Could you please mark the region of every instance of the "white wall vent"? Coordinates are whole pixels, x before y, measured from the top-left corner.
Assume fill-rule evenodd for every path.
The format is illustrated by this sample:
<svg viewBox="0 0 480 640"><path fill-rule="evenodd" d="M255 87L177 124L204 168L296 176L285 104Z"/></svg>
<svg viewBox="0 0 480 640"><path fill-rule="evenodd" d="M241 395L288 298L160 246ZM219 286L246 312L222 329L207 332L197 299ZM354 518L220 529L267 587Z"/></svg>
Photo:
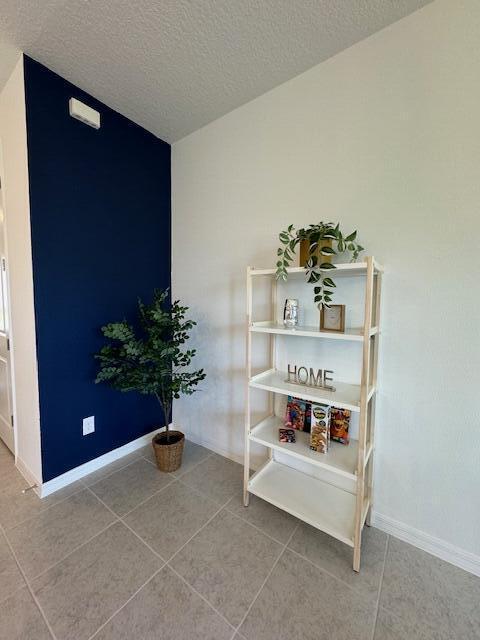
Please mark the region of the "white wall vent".
<svg viewBox="0 0 480 640"><path fill-rule="evenodd" d="M69 103L69 112L72 117L96 129L100 129L100 113L75 98L70 98Z"/></svg>

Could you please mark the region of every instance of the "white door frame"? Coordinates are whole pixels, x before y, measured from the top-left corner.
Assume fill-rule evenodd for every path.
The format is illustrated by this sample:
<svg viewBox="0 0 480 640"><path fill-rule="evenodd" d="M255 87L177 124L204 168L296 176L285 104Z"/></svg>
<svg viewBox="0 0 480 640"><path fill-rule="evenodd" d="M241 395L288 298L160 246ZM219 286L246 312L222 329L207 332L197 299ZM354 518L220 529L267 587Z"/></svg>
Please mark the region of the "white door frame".
<svg viewBox="0 0 480 640"><path fill-rule="evenodd" d="M6 306L7 310L7 320L8 332L7 336L9 344L9 363L10 393L10 407L13 424L12 423L13 433L13 452L16 462L18 453L17 417L16 406L15 374L14 353L14 337L12 327L11 307L9 266L9 254L7 224L8 214L6 202L6 181L4 175L3 149L1 136L0 138L0 197L2 204L4 215L4 222L3 226L6 267L6 294L8 302Z"/></svg>

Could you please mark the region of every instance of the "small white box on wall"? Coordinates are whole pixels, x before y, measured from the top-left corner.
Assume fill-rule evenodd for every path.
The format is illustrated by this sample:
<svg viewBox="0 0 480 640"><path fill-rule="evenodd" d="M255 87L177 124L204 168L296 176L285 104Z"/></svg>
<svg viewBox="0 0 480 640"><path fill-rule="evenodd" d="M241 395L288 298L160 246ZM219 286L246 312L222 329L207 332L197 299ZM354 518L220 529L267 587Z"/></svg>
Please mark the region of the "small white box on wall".
<svg viewBox="0 0 480 640"><path fill-rule="evenodd" d="M74 98L70 98L69 103L69 115L96 129L100 129L100 113L79 100Z"/></svg>

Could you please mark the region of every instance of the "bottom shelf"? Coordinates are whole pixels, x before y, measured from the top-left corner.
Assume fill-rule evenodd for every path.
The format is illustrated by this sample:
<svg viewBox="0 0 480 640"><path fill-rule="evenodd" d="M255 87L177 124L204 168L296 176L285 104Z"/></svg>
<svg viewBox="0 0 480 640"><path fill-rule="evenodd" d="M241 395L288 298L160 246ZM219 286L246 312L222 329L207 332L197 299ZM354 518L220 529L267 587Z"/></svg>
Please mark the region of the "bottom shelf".
<svg viewBox="0 0 480 640"><path fill-rule="evenodd" d="M300 472L273 460L271 460L250 479L248 486L250 492L296 517L332 536L348 545L353 547L355 504L355 496L318 479Z"/></svg>

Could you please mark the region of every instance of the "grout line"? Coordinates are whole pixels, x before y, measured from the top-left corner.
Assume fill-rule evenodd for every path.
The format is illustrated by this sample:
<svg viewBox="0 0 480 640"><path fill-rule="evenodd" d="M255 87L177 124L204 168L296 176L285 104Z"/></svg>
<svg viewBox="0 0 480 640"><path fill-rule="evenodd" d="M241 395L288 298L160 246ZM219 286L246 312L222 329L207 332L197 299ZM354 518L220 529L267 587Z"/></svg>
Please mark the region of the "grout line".
<svg viewBox="0 0 480 640"><path fill-rule="evenodd" d="M141 460L145 459L142 455L130 462L116 469L89 485L86 484L85 480L89 475L97 472L95 471L89 474L78 480L87 488L89 488L101 482L132 465ZM102 467L96 471L99 471L104 467ZM129 455L131 454L126 454ZM114 463L109 463L112 464Z"/></svg>
<svg viewBox="0 0 480 640"><path fill-rule="evenodd" d="M103 533L120 520L118 518L111 522L89 538L77 546L59 560L55 562L51 565L37 574L33 577L28 579L28 582L32 582L42 576L49 571L64 561L70 556L77 551Z"/></svg>
<svg viewBox="0 0 480 640"><path fill-rule="evenodd" d="M144 460L156 468L156 464L143 456L139 457L113 471L90 485L85 484L85 478L88 478L88 475L75 481L81 484L75 491L38 512L16 523L12 526L7 528L0 524L0 526L4 531L11 530L37 517L41 514L66 501L75 495L98 484L100 482L112 476L116 473L125 469L140 460ZM172 480L161 489L150 496L141 502L121 517L124 517L129 514L136 508L161 491L171 484L173 481L178 480L180 476L175 476L172 472ZM186 472L180 475L184 475L215 454L212 452L194 465ZM55 491L44 499L55 496ZM43 499L36 496L41 503ZM20 475L21 479L24 480L23 476ZM99 497L93 492L97 498ZM116 513L115 517L119 517ZM63 488L58 490L62 491ZM133 453L126 455L132 455Z"/></svg>
<svg viewBox="0 0 480 640"><path fill-rule="evenodd" d="M374 640L375 635L379 609L384 576L387 556L389 547L390 535L387 535L387 539L386 541L384 557L379 586L376 604L375 609L375 614L373 628L371 638L371 640Z"/></svg>
<svg viewBox="0 0 480 640"><path fill-rule="evenodd" d="M119 516L104 502L99 498L98 498L101 503L114 515L117 517L117 521L121 523L142 542L143 545L145 546L156 556L164 563L166 563L166 560L142 538L140 537L138 533L133 530L131 526L127 523ZM92 490L92 494L95 495L93 492Z"/></svg>
<svg viewBox="0 0 480 640"><path fill-rule="evenodd" d="M143 544L145 546L157 557L164 563L164 567L166 563L166 560L150 545L131 527L124 521L120 518L120 522Z"/></svg>
<svg viewBox="0 0 480 640"><path fill-rule="evenodd" d="M194 534L169 558L167 562L170 563L177 554L182 551L184 547L206 527L217 515L224 509L225 505L222 505ZM227 505L231 498L225 503Z"/></svg>
<svg viewBox="0 0 480 640"><path fill-rule="evenodd" d="M140 502L134 507L121 516L117 516L122 519L126 517L132 513L136 509L150 500L150 499L159 494L176 482L176 478L172 476L168 483L162 487L157 491L151 495ZM92 492L96 495L93 490L92 488Z"/></svg>
<svg viewBox="0 0 480 640"><path fill-rule="evenodd" d="M175 476L173 472L166 474L171 477L171 480L163 487L147 498L143 500L130 510L121 516L118 516L122 519L129 515L138 507L142 505L152 498L156 495L160 493L175 482L180 482L183 486L193 490L197 493L203 497L208 497L206 495L192 487L191 487L183 482L179 478L195 468L214 454L212 453L193 465L190 469L179 476ZM156 468L157 468L156 463L143 457L143 461L144 460ZM209 498L212 502L216 502L210 498ZM91 485L92 487L96 485Z"/></svg>
<svg viewBox="0 0 480 640"><path fill-rule="evenodd" d="M289 546L288 550L300 558L307 562L312 566L318 570L324 573L335 580L341 583L354 593L362 597L367 600L372 599L365 595L358 589L323 567L317 564L305 556L304 556Z"/></svg>
<svg viewBox="0 0 480 640"><path fill-rule="evenodd" d="M145 460L147 462L153 466L157 467L156 463L153 461L149 459L144 456L143 455L141 459Z"/></svg>
<svg viewBox="0 0 480 640"><path fill-rule="evenodd" d="M151 498L160 493L174 482L179 481L179 477L175 476L173 472L167 474L171 479L167 484L157 491L137 504L130 510L121 516L117 516L120 518L124 518L134 511L138 507L145 503ZM98 498L93 489L98 483L110 477L119 471L120 471L140 460L144 460L157 469L156 463L143 456L140 457L110 474L90 485L84 485L86 489L91 489L95 496ZM196 463L188 471L193 469L200 464L213 455L213 452L203 459ZM184 472L182 475L189 472ZM185 487L188 486L183 483Z"/></svg>
<svg viewBox="0 0 480 640"><path fill-rule="evenodd" d="M205 492L197 488L198 487L191 486L185 482L180 478L176 480L184 487L192 491L201 497L209 501L217 506L221 504L222 508L226 507L227 504L233 499L234 495L231 495L225 503L221 503L209 495Z"/></svg>
<svg viewBox="0 0 480 640"><path fill-rule="evenodd" d="M161 560L164 564L161 568L168 566L170 570L174 572L185 584L203 600L207 603L209 607L223 619L228 625L230 627L235 630L232 624L201 594L191 585L187 582L185 578L178 573L169 563L198 533L206 527L209 523L224 507L223 504L203 526L199 528L196 532L183 546L169 558L167 563L164 558L134 531L120 516L119 521L137 537L141 543L147 547L151 552ZM113 513L115 513L100 499L99 499L102 504ZM95 633L99 632L98 628ZM232 499L230 497L227 502ZM92 639L95 636L91 636Z"/></svg>
<svg viewBox="0 0 480 640"><path fill-rule="evenodd" d="M11 552L21 574L25 582L25 586L28 590L47 627L48 630L53 639L54 640L58 640L41 606L39 601L36 596L32 588L27 580L26 576L21 566L10 542L6 536L4 528L0 524L0 529L4 535L8 546Z"/></svg>
<svg viewBox="0 0 480 640"><path fill-rule="evenodd" d="M381 578L377 604L373 634L371 640L374 640L378 618L378 613L380 609L381 593L382 593L384 576L385 572L387 556L389 548L390 542L392 536L388 535ZM436 638L438 635L438 640L447 640L446 636L444 635L439 636L438 634L443 632L437 628L436 628L429 622L422 620L422 624L435 634ZM382 609L386 611L400 622L404 622L404 618L397 612L389 608L382 605Z"/></svg>
<svg viewBox="0 0 480 640"><path fill-rule="evenodd" d="M179 473L179 475L174 475L180 471L181 467L177 471L173 472L168 472L177 480L184 475L188 473L194 469L199 465L214 455L213 451L212 453L209 454L204 458L192 465L192 467L186 471ZM156 462L153 461L149 459L144 456L143 459L150 463L150 464L156 468L158 468Z"/></svg>
<svg viewBox="0 0 480 640"><path fill-rule="evenodd" d="M254 605L257 599L267 582L284 553L297 530L300 525L300 521L295 527L292 532L285 544L282 547L278 556L272 566L265 579L256 594L240 622L237 626L235 632L239 632L240 627L241 627Z"/></svg>
<svg viewBox="0 0 480 640"><path fill-rule="evenodd" d="M241 520L243 522L249 525L273 541L283 546L286 544L267 533L259 527L248 520L239 514L234 512L225 505L225 510L230 514ZM298 528L298 522L295 526L295 529ZM227 505L232 501L230 500Z"/></svg>
<svg viewBox="0 0 480 640"><path fill-rule="evenodd" d="M122 609L166 566L179 578L234 630L230 640L237 638L245 640L239 629L246 619L275 568L287 549L317 569L325 573L346 586L354 592L359 593L357 589L288 546L299 527L301 523L297 523L286 543L282 543L240 515L227 508L236 495L232 496L216 510L214 514L176 551L167 561L123 520L135 509L163 491L168 487L177 482L219 506L215 500L195 487L191 487L182 480L185 475L216 454L212 452L196 463L188 470L178 476L171 474L171 480L163 487L121 516L117 514L94 492L93 487L99 483L141 460L145 461L156 467L155 463L142 456L135 459L105 476L91 485L86 485L83 478L79 479L80 486L77 490L34 515L29 517L9 529L13 529L33 519L83 491L88 491L114 516L114 520L101 530L76 547L62 558L33 578L27 579L8 537L5 529L0 523L0 531L5 538L8 546L26 584L12 591L6 599L21 590L26 586L43 618L52 637L57 640L54 632L30 584L52 568L66 560L69 556L101 534L116 523L120 522L145 546L156 556L160 559L163 563L145 583L131 595L125 603L104 623L99 627L88 640L92 640L107 623ZM282 547L277 558L238 626L234 627L220 612L179 573L169 564L223 509L276 543ZM372 640L375 634L390 537L387 537L383 564L375 611Z"/></svg>
<svg viewBox="0 0 480 640"><path fill-rule="evenodd" d="M133 600L140 591L149 584L166 565L164 564L154 572L150 578L135 591L122 606L121 606L87 639L92 640L122 609L128 605L131 600Z"/></svg>
<svg viewBox="0 0 480 640"><path fill-rule="evenodd" d="M50 510L60 504L68 500L72 497L85 490L85 488L83 485L72 493L65 497L39 511L33 515L29 516L23 520L20 521L12 526L7 528L3 526L4 531L11 530L19 526L24 524L29 521ZM42 499L35 494L35 496L41 504ZM54 492L53 494L49 494L54 497ZM51 497L47 496L46 498ZM58 490L61 491L62 489Z"/></svg>
<svg viewBox="0 0 480 640"><path fill-rule="evenodd" d="M136 536L139 540L145 546L161 560L166 564L162 566L167 566L171 571L186 584L188 588L192 591L199 597L232 629L235 635L237 629L227 620L223 614L219 611L179 573L169 564L177 554L196 536L219 514L232 499L235 496L230 496L226 502L221 504L211 517L169 558L166 563L165 559L131 528L129 524L124 521L124 516L117 516L109 506L96 496L104 506L116 516L120 522ZM199 495L206 497L204 494L180 481L177 477L166 486L170 486L175 480L180 482L184 486L192 490ZM96 495L90 487L87 487L87 490ZM212 456L208 456L198 463L199 464ZM209 498L207 498L213 503L219 504ZM96 634L101 629L97 629L94 634ZM93 640L93 636L88 640Z"/></svg>
<svg viewBox="0 0 480 640"><path fill-rule="evenodd" d="M236 629L219 610L218 610L194 587L177 571L169 564L167 563L168 568L180 579L186 584L188 588L203 600L227 625L232 629L234 633L236 633Z"/></svg>
<svg viewBox="0 0 480 640"><path fill-rule="evenodd" d="M0 605L15 594L26 586L25 581L23 574L21 574L23 581L21 585L15 588L3 598L0 601ZM2 526L0 524L0 537L4 539L5 543L10 549L5 531L4 531ZM17 569L18 569L18 562L13 555L13 559Z"/></svg>
<svg viewBox="0 0 480 640"><path fill-rule="evenodd" d="M347 582L327 569L314 562L294 549L290 547L287 549L303 560L304 560L314 567L319 571L321 571L331 578L340 582L350 590L366 600L372 600L369 596L364 594L358 589Z"/></svg>
<svg viewBox="0 0 480 640"><path fill-rule="evenodd" d="M430 631L432 635L427 636L433 638L433 637L437 640L452 640L452 636L445 636L442 630L439 630L439 628L435 627L429 622L422 619L421 624L426 630ZM386 611L401 624L403 625L407 624L407 626L411 624L409 620L397 612L393 611L389 607L382 606L382 609ZM376 630L376 623L375 625L375 632ZM409 639L413 636L409 636Z"/></svg>
<svg viewBox="0 0 480 640"><path fill-rule="evenodd" d="M201 464L215 455L215 454L216 453L212 452L207 455L207 456L203 458L192 466L191 468L186 471L184 471L177 476L175 476L177 480L191 471ZM179 471L182 468L180 467ZM173 472L171 473L175 473L177 472Z"/></svg>

